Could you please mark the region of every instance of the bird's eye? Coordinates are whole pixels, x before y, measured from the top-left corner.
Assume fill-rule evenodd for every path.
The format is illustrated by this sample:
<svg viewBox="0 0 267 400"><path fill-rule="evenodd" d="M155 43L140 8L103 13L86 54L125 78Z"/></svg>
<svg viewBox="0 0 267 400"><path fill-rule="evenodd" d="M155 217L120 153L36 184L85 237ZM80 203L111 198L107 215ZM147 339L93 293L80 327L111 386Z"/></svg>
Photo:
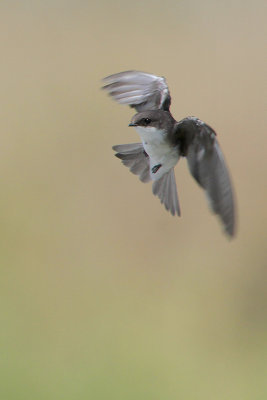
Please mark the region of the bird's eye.
<svg viewBox="0 0 267 400"><path fill-rule="evenodd" d="M144 121L145 124L148 125L151 123L151 119L147 118L145 118Z"/></svg>

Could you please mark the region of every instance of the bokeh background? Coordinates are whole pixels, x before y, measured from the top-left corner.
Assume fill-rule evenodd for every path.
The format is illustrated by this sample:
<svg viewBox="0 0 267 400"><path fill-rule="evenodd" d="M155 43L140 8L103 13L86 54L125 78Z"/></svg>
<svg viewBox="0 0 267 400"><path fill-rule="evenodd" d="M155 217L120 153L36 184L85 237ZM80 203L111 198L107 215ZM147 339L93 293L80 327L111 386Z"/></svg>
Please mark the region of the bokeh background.
<svg viewBox="0 0 267 400"><path fill-rule="evenodd" d="M197 0L135 1L119 0L94 2L87 0L3 1L0 6L1 79L0 102L0 239L0 398L4 400L78 400L83 399L150 400L262 400L267 398L267 215L266 198L267 194L265 74L266 60L266 7L263 1L231 0L227 1ZM136 132L126 127L134 111L112 102L101 89L101 77L127 69L139 69L166 77L173 96L172 111L177 120L189 115L195 115L207 122L216 130L234 182L238 208L238 234L231 242L223 233L219 222L208 210L204 194L189 175L185 159L175 169L183 217L173 219L152 194L150 184L144 185L114 158L111 145L139 141Z"/></svg>

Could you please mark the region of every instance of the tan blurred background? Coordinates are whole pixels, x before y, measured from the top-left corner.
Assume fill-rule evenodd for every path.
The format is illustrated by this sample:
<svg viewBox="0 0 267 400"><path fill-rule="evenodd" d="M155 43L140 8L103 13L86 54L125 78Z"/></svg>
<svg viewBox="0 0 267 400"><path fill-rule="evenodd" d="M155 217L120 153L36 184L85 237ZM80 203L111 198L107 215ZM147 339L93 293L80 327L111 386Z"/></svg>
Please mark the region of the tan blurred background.
<svg viewBox="0 0 267 400"><path fill-rule="evenodd" d="M20 1L8 0L0 4L1 81L0 100L0 236L1 303L0 308L0 399L7 400L106 400L199 400L262 400L267 398L267 278L266 243L267 149L265 93L266 8L263 1L166 0L162 1ZM195 115L207 122L216 130L234 182L238 206L238 235L232 242L224 236L218 220L209 212L204 195L189 174L185 160L181 160L175 171L183 218L172 218L151 193L151 185L143 185L113 155L111 145L138 141L137 134L127 126L134 111L114 103L100 89L102 77L127 69L138 69L165 76L173 94L172 111L177 120L189 115Z"/></svg>

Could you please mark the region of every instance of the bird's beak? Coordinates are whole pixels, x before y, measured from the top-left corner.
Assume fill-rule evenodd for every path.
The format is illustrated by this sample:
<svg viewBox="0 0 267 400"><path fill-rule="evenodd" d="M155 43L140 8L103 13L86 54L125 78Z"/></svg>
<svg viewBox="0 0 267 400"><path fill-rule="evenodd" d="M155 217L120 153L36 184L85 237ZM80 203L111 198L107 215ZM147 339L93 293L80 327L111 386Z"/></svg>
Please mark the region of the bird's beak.
<svg viewBox="0 0 267 400"><path fill-rule="evenodd" d="M127 126L132 127L134 127L138 125L134 123L131 123Z"/></svg>

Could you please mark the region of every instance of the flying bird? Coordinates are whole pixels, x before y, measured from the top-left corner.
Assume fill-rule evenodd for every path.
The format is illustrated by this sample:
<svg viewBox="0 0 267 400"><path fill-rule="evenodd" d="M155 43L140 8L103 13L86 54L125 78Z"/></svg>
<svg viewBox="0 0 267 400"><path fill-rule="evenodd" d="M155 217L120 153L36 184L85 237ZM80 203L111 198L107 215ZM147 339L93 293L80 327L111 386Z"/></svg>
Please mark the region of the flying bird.
<svg viewBox="0 0 267 400"><path fill-rule="evenodd" d="M141 139L141 143L124 144L113 146L113 150L116 152L115 156L119 158L125 166L129 167L131 172L138 175L142 182L153 181L152 190L154 195L158 196L161 202L171 214L180 216L180 207L178 199L174 170L175 166L178 162L180 157L186 157L189 169L196 182L204 189L210 206L213 212L218 215L222 222L225 232L231 237L235 232L235 211L233 191L227 167L214 130L209 125L197 118L192 116L176 121L170 112L171 96L165 78L139 71L126 71L111 75L103 79L104 83L103 89L107 91L110 96L119 103L128 105L138 111L132 118L129 126L136 129Z"/></svg>

